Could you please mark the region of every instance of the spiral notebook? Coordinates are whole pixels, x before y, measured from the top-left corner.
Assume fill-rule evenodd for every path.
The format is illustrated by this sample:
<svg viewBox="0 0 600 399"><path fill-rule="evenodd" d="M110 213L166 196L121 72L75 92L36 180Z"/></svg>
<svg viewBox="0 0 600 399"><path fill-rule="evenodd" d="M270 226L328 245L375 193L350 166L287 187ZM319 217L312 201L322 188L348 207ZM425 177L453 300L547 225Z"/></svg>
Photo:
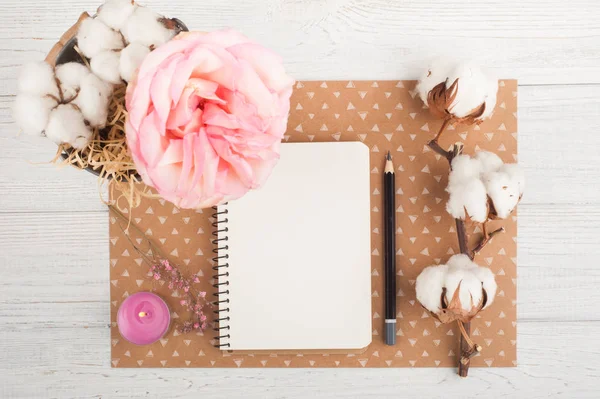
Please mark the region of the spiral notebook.
<svg viewBox="0 0 600 399"><path fill-rule="evenodd" d="M288 350L359 349L369 345L372 337L371 318L370 188L369 148L360 142L330 143L298 143L282 144L280 161L262 189L252 191L240 199L219 207L217 212L218 238L215 242L218 252L218 262L219 336L217 345L224 350Z"/></svg>

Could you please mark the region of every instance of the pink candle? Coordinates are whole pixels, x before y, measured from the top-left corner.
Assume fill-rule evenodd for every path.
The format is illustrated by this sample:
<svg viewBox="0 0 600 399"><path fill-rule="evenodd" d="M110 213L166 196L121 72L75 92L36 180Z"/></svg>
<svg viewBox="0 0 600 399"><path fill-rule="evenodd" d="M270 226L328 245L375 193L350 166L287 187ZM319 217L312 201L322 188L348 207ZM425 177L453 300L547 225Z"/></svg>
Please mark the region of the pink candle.
<svg viewBox="0 0 600 399"><path fill-rule="evenodd" d="M140 292L130 296L123 302L118 311L117 318L117 324L121 335L128 341L137 345L148 345L154 343L164 336L168 329L170 324L170 311L165 301L155 294L150 292Z"/></svg>

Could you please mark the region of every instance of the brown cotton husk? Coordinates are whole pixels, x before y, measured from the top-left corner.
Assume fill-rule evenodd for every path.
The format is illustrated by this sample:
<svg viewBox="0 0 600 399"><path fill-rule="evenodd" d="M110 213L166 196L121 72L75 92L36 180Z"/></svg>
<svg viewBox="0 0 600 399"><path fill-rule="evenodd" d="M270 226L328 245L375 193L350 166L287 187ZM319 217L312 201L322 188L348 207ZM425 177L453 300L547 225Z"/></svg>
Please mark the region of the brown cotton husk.
<svg viewBox="0 0 600 399"><path fill-rule="evenodd" d="M430 111L434 116L451 121L452 124L464 124L468 125L477 124L481 122L480 116L485 112L485 103L482 104L474 109L467 115L463 117L457 117L453 115L450 108L455 99L458 92L459 79L457 79L448 87L446 87L446 81L442 82L435 86L428 94L428 104Z"/></svg>
<svg viewBox="0 0 600 399"><path fill-rule="evenodd" d="M442 288L442 293L440 298L441 306L439 313L432 313L434 317L438 319L441 323L446 324L456 321L467 323L471 321L484 307L487 301L487 292L482 287L483 295L481 301L477 304L471 303L471 308L468 310L463 309L461 301L459 297L460 287L460 282L449 303L446 298L447 288Z"/></svg>

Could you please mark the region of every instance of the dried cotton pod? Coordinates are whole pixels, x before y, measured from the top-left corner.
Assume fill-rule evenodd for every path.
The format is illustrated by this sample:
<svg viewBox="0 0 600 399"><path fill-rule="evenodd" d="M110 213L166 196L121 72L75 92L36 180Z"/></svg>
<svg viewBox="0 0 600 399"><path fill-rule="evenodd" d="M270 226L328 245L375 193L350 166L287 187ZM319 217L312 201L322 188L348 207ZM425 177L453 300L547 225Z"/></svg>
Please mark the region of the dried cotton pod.
<svg viewBox="0 0 600 399"><path fill-rule="evenodd" d="M39 136L44 135L51 111L57 106L58 102L53 98L48 96L42 97L34 96L29 94L21 93L17 95L13 108L13 116L18 126L25 134Z"/></svg>
<svg viewBox="0 0 600 399"><path fill-rule="evenodd" d="M77 34L77 44L82 53L88 58L92 58L102 51L113 50L119 50L124 47L124 43L122 35L105 24L100 20L96 18L88 18L82 21Z"/></svg>
<svg viewBox="0 0 600 399"><path fill-rule="evenodd" d="M446 121L434 140L436 141L444 130L447 124L461 123L466 124L477 124L491 116L496 105L498 86L498 81L487 72L483 71L479 66L472 62L459 63L440 58L433 61L418 81L416 90L422 100L428 107L433 115Z"/></svg>
<svg viewBox="0 0 600 399"><path fill-rule="evenodd" d="M37 62L35 63L30 63L23 66L20 72L17 83L18 87L18 92L40 97L47 96L52 96L59 100L60 96L59 91L52 66L45 62Z"/></svg>
<svg viewBox="0 0 600 399"><path fill-rule="evenodd" d="M169 29L169 20L157 13L146 7L137 7L127 21L121 31L128 43L137 43L142 44L148 47L157 47L165 43L175 36L177 32L173 29Z"/></svg>
<svg viewBox="0 0 600 399"><path fill-rule="evenodd" d="M107 0L104 4L99 7L97 13L97 18L112 29L117 30L121 30L136 8L135 2L131 0Z"/></svg>
<svg viewBox="0 0 600 399"><path fill-rule="evenodd" d="M496 293L497 287L494 276L489 268L477 266L467 255L459 254L451 257L445 265L429 266L423 270L416 280L416 292L417 300L443 323L449 323L456 320L466 323L476 316L479 312L492 304Z"/></svg>
<svg viewBox="0 0 600 399"><path fill-rule="evenodd" d="M89 142L92 136L92 131L85 123L84 118L77 106L70 104L61 104L51 112L46 130L46 136L57 144L68 143L74 148L79 150L84 148Z"/></svg>
<svg viewBox="0 0 600 399"><path fill-rule="evenodd" d="M117 84L121 83L120 66L120 62L121 52L117 51L102 51L93 57L90 62L92 72L105 81L113 84Z"/></svg>
<svg viewBox="0 0 600 399"><path fill-rule="evenodd" d="M63 100L66 102L70 101L78 95L80 89L81 83L86 76L90 74L90 70L85 65L74 62L63 64L56 67L56 77L58 80L62 94Z"/></svg>
<svg viewBox="0 0 600 399"><path fill-rule="evenodd" d="M95 75L90 73L82 80L79 94L73 103L78 106L85 119L89 122L92 127L96 127L103 128L106 124L108 116L108 110L110 99L112 92L112 87L109 83L105 82Z"/></svg>
<svg viewBox="0 0 600 399"><path fill-rule="evenodd" d="M150 53L150 49L148 47L138 43L131 43L126 48L121 51L119 68L120 74L122 79L128 82L132 79L136 71L139 67L146 56Z"/></svg>
<svg viewBox="0 0 600 399"><path fill-rule="evenodd" d="M456 157L452 160L448 183L446 190L450 195L446 206L447 210L454 218L464 220L468 217L475 222L483 223L490 219L505 219L510 215L522 197L525 186L524 172L517 164L504 164L498 156L490 152L480 151L473 157L464 154Z"/></svg>

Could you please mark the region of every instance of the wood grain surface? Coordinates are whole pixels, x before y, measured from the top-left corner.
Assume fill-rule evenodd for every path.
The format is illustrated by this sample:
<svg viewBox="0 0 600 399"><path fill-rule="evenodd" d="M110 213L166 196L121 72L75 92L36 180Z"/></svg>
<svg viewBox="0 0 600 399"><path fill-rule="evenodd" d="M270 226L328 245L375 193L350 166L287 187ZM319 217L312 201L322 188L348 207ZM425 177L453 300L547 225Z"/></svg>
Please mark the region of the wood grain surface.
<svg viewBox="0 0 600 399"><path fill-rule="evenodd" d="M600 280L600 155L600 2L593 0L507 0L500 2L489 0L264 0L257 2L240 0L191 2L184 0L146 1L156 11L183 19L191 29L204 30L232 26L282 54L290 74L299 79L413 79L427 58L441 54L475 55L502 77L519 79L519 155L528 177L528 190L519 211L518 344L518 367L513 369L473 369L467 381L458 379L454 369L339 370L131 370L110 368L109 337L108 227L106 210L100 200L95 178L86 173L42 164L53 157L55 146L43 140L18 135L10 114L19 66L26 61L41 60L60 36L83 11L93 12L100 2L89 0L2 0L0 10L0 298L0 398L205 398L324 397L358 398L439 397L597 398L600 394L597 381L600 376L600 293L595 289Z"/></svg>

